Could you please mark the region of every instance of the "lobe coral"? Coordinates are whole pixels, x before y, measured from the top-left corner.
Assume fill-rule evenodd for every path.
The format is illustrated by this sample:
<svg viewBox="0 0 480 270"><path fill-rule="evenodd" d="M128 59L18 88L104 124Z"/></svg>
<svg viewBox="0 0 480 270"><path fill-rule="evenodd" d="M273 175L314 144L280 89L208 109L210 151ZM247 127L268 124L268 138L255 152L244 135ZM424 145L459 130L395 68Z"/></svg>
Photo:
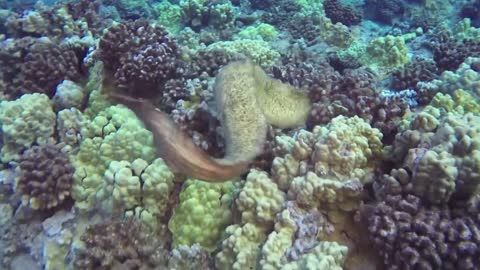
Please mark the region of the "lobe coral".
<svg viewBox="0 0 480 270"><path fill-rule="evenodd" d="M157 108L148 100L134 98L116 93L111 94L110 98L114 101L122 104L134 111L152 133L157 151L173 171L198 179L211 182L219 182L231 179L246 171L250 162L262 151L266 139L267 129L270 124L282 128L299 126L304 124L311 107L310 101L306 94L290 85L269 77L260 67L248 61L235 61L222 68L216 78L214 89L216 108L223 126L226 146L226 154L224 158L218 159L212 158L194 144L190 137L186 134L170 119L168 115Z"/></svg>

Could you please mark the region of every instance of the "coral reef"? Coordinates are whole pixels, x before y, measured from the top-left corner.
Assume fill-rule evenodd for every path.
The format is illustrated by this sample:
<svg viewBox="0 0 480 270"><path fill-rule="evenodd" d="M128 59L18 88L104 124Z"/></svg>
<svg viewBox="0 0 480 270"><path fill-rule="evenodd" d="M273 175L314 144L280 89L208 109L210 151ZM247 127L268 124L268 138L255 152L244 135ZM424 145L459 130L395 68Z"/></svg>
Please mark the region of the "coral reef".
<svg viewBox="0 0 480 270"><path fill-rule="evenodd" d="M401 69L397 71L392 74L393 78L392 77L391 87L396 90L413 89L417 90L417 82L428 82L434 79L438 76L438 69L435 63L428 60L420 59L413 60Z"/></svg>
<svg viewBox="0 0 480 270"><path fill-rule="evenodd" d="M480 172L480 21L478 0L421 0L277 0L151 0L9 1L0 1L0 268L5 269L320 269L477 269L480 264L479 212Z"/></svg>

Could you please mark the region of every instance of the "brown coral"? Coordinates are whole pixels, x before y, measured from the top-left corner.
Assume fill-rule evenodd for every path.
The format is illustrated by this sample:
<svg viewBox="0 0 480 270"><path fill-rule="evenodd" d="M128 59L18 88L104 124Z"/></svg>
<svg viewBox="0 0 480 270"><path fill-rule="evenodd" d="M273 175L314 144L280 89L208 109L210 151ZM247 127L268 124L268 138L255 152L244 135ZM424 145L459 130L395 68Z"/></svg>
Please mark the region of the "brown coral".
<svg viewBox="0 0 480 270"><path fill-rule="evenodd" d="M51 144L47 144L39 146L34 146L23 153L19 165L20 173L16 180L16 191L21 194L23 203L34 209L50 209L57 206L70 196L73 178L74 167L71 165L67 154L62 152L59 146Z"/></svg>
<svg viewBox="0 0 480 270"><path fill-rule="evenodd" d="M404 113L408 105L402 99L385 99L379 96L375 85L376 81L374 75L367 70L361 69L356 70L347 70L342 77L332 77L328 80L322 80L329 83L320 84L318 88L311 88L309 94L314 104L307 122L307 127L312 128L316 125L321 124L325 124L333 118L339 115L352 116L356 115L368 121L375 127L381 130L384 135L384 142L388 143L393 137L396 132L396 122Z"/></svg>
<svg viewBox="0 0 480 270"><path fill-rule="evenodd" d="M84 49L73 49L66 46L59 46L55 44L38 39L26 38L12 40L4 44L0 49L0 64L6 68L2 68L0 78L6 85L5 93L8 97L13 99L25 93L43 93L51 97L54 95L57 85L66 79L77 82L82 80L85 74L82 59L86 52Z"/></svg>
<svg viewBox="0 0 480 270"><path fill-rule="evenodd" d="M362 17L360 13L351 8L352 7L343 6L336 0L325 0L323 4L326 16L331 19L333 23L339 22L347 26L357 25L362 21Z"/></svg>
<svg viewBox="0 0 480 270"><path fill-rule="evenodd" d="M413 89L417 90L417 83L421 81L426 82L430 81L437 77L439 73L438 69L433 61L422 59L417 58L411 62L401 69L393 73L393 79L392 77L391 87L396 90Z"/></svg>
<svg viewBox="0 0 480 270"><path fill-rule="evenodd" d="M162 246L163 243L148 231L147 227L143 226L137 221L132 219L121 221L108 222L94 225L89 227L81 237L81 240L85 243L85 247L79 250L76 255L74 261L74 265L75 269L140 269L161 269L162 266L166 267L168 259L168 252Z"/></svg>
<svg viewBox="0 0 480 270"><path fill-rule="evenodd" d="M23 83L22 86L25 92L35 92L44 93L52 97L56 88L65 78L74 81L78 81L82 76L82 61L77 55L75 51L68 48L61 47L53 44L40 44L35 46L34 46L30 52L26 54L25 58L20 70L20 79Z"/></svg>
<svg viewBox="0 0 480 270"><path fill-rule="evenodd" d="M170 37L162 26L151 24L147 21L140 20L132 22L126 22L110 27L101 39L99 43L100 53L100 58L104 63L106 70L114 77L115 83L118 87L128 89L135 92L135 95L140 96L152 94L157 94L161 86L169 79L174 78L181 73L181 65L179 60L180 50L176 42Z"/></svg>

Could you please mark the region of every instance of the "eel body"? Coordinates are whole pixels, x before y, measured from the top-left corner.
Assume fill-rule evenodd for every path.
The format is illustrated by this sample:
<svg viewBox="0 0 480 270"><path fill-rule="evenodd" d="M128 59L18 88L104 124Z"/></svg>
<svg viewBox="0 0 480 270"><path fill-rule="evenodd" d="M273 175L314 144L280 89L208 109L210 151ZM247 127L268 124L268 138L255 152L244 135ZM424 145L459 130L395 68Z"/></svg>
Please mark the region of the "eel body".
<svg viewBox="0 0 480 270"><path fill-rule="evenodd" d="M295 127L304 124L311 107L310 100L306 94L298 91L292 86L271 78L258 66L249 61L235 61L221 68L215 80L214 91L216 109L224 131L226 154L223 159L213 159L197 146L193 142L169 117L166 113L162 112L147 100L134 98L118 94L112 94L111 99L128 107L139 117L153 134L157 152L174 171L195 178L213 182L228 180L239 175L247 170L249 163L262 152L266 140L267 130L270 124L283 128Z"/></svg>
<svg viewBox="0 0 480 270"><path fill-rule="evenodd" d="M227 159L213 159L201 149L193 143L192 139L185 133L172 121L168 115L157 108L148 100L134 98L120 94L113 93L109 96L112 101L122 104L136 113L137 117L142 120L147 129L152 132L157 153L175 173L179 173L193 178L211 182L219 182L229 180L241 174L247 170L248 166L248 161L244 161L234 162Z"/></svg>

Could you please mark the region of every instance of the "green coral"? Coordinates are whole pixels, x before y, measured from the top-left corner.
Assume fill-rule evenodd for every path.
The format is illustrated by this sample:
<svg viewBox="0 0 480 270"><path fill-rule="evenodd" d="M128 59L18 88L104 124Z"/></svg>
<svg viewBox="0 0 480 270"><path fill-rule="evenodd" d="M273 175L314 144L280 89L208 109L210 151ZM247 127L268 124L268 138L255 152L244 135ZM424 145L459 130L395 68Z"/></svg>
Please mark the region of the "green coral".
<svg viewBox="0 0 480 270"><path fill-rule="evenodd" d="M168 226L173 236L173 246L199 244L204 248L211 251L215 249L218 242L225 227L232 222L232 218L230 209L233 199L233 194L235 190L235 186L233 182L217 183L209 183L197 180L190 179L185 182L184 187L180 195L180 202L175 209L172 217L169 222Z"/></svg>
<svg viewBox="0 0 480 270"><path fill-rule="evenodd" d="M246 57L250 59L257 64L261 65L263 67L268 67L274 65L280 58L280 54L276 51L266 42L262 40L252 40L244 39L246 40L222 41L216 42L208 46L206 50L223 50L230 54L242 54Z"/></svg>
<svg viewBox="0 0 480 270"><path fill-rule="evenodd" d="M348 27L340 23L333 24L329 18L325 16L320 16L318 25L320 32L319 37L329 45L341 48L346 48L351 45L354 40L354 36Z"/></svg>
<svg viewBox="0 0 480 270"><path fill-rule="evenodd" d="M234 7L228 0L224 3L219 3L209 4L211 5L209 9L209 15L211 23L215 28L219 29L223 29L227 28L232 27L235 21L237 14Z"/></svg>
<svg viewBox="0 0 480 270"><path fill-rule="evenodd" d="M179 3L179 7L181 8L182 20L185 24L190 25L193 27L198 27L202 25L202 18L204 14L208 11L207 7L203 5L208 1L204 0L181 0Z"/></svg>
<svg viewBox="0 0 480 270"><path fill-rule="evenodd" d="M373 40L367 45L366 50L367 55L366 56L365 62L375 64L386 67L391 68L399 67L403 65L409 61L408 50L405 43L405 39L402 37L388 35L385 37L380 37Z"/></svg>
<svg viewBox="0 0 480 270"><path fill-rule="evenodd" d="M57 117L57 133L59 137L60 142L64 143L68 147L70 151L77 151L81 141L82 137L81 130L85 128L88 122L84 115L76 108L69 109L65 109L58 112Z"/></svg>
<svg viewBox="0 0 480 270"><path fill-rule="evenodd" d="M440 93L437 93L433 98L430 105L434 107L443 108L449 112L454 112L460 114L464 114L469 112L473 113L478 114L480 113L480 105L477 98L472 95L468 92L462 89L460 89L453 92L452 95Z"/></svg>
<svg viewBox="0 0 480 270"><path fill-rule="evenodd" d="M255 26L249 26L245 28L237 34L238 38L241 39L259 40L270 41L274 39L278 36L278 32L275 27L269 24L263 23L261 23Z"/></svg>
<svg viewBox="0 0 480 270"><path fill-rule="evenodd" d="M479 42L480 40L480 28L473 27L471 24L471 19L469 18L464 18L464 19L460 21L454 26L453 31L455 39L460 40L467 40L465 39L473 40Z"/></svg>
<svg viewBox="0 0 480 270"><path fill-rule="evenodd" d="M265 226L265 224L273 223L276 213L279 213L285 200L285 194L279 190L276 184L268 177L267 173L255 170L253 170L248 174L246 182L236 201L238 209L242 212L242 222L247 223L249 222Z"/></svg>
<svg viewBox="0 0 480 270"><path fill-rule="evenodd" d="M265 240L267 235L264 229L253 224L248 223L243 225L232 225L227 227L225 231L225 239L221 245L221 251L216 255L216 259L215 263L218 270L231 270L256 269L257 261L259 255L260 247Z"/></svg>
<svg viewBox="0 0 480 270"><path fill-rule="evenodd" d="M426 87L431 88L431 91L440 92L450 94L459 89L462 89L466 91L475 96L477 100L480 96L480 72L478 72L474 66L475 65L480 62L480 58L476 57L468 57L460 66L456 71L446 71L441 74L440 78L428 83L420 83L420 85Z"/></svg>
<svg viewBox="0 0 480 270"><path fill-rule="evenodd" d="M132 162L124 161L111 161L104 175L103 183L96 195L98 201L101 201L104 209L110 212L119 212L128 216L136 216L154 230L157 226L158 222L167 212L168 203L169 197L173 189L175 176L166 165L162 159L159 158L150 163L142 159L137 159Z"/></svg>
<svg viewBox="0 0 480 270"><path fill-rule="evenodd" d="M379 74L384 75L391 72L395 69L402 66L408 62L410 58L408 49L405 43L406 39L411 38L411 35L399 36L386 35L388 36L376 38L367 43L360 41L354 42L346 49L339 52L338 55L341 60L347 62L358 62L358 63L369 67L378 72Z"/></svg>
<svg viewBox="0 0 480 270"><path fill-rule="evenodd" d="M132 161L138 158L144 159L145 161L150 162L155 158L155 151L152 134L144 128L142 123L136 117L134 113L122 106L111 106L97 115L81 132L83 139L80 145L78 153L72 156L72 160L76 170L74 176L73 196L76 201L76 206L81 209L88 209L92 207L95 202L95 195L101 186L103 180L103 176L111 161L118 160Z"/></svg>
<svg viewBox="0 0 480 270"><path fill-rule="evenodd" d="M299 132L295 138L296 141L293 147L288 147L287 154L283 157L277 157L273 162L273 168L272 173L273 177L282 189L287 190L292 180L297 176L301 176L299 170L301 161L307 161L314 165L314 173L320 176L342 181L357 179L363 183L371 182L375 166L375 159L381 155L383 145L381 141L382 135L378 129L372 127L364 120L356 116L351 118L342 116L338 116L331 121L327 126L318 126L314 127L313 132L303 131Z"/></svg>
<svg viewBox="0 0 480 270"><path fill-rule="evenodd" d="M291 247L295 238L296 233L298 228L295 221L291 216L288 210L284 209L281 213L277 215L276 222L274 227L274 231L269 234L267 239L263 245L261 251L261 255L259 263L262 269L279 269L285 263L281 260L287 252Z"/></svg>
<svg viewBox="0 0 480 270"><path fill-rule="evenodd" d="M236 17L237 13L233 5L228 1L223 3L219 3L202 0L181 0L179 4L181 9L182 17L183 22L188 25L194 28L198 28L206 23L218 29L222 29L232 27Z"/></svg>
<svg viewBox="0 0 480 270"><path fill-rule="evenodd" d="M3 136L3 140L1 152L1 161L7 163L7 162L19 160L21 153L32 145L37 144L42 144L48 142L52 137L55 131L56 116L49 98L43 94L36 93L32 94L26 94L14 101L4 101L0 102L0 118L1 128Z"/></svg>
<svg viewBox="0 0 480 270"><path fill-rule="evenodd" d="M326 210L334 209L335 210L339 209L345 211L351 211L357 209L361 202L362 185L358 179L347 180L339 181L339 180L326 177L321 177L312 172L308 172L306 175L294 178L290 186L288 193L288 197L302 205L312 208L318 208Z"/></svg>
<svg viewBox="0 0 480 270"><path fill-rule="evenodd" d="M302 130L294 137L295 143L287 142L284 150L286 155L275 157L272 166L272 177L282 190L288 191L287 198L310 208L318 208L326 210L334 210L351 211L357 209L361 201L362 185L372 181L376 165L375 160L379 159L382 154L383 145L381 141L382 135L378 129L372 127L364 120L356 116L351 118L338 116L327 125L314 127L313 132ZM284 138L276 137L281 141L289 141Z"/></svg>
<svg viewBox="0 0 480 270"><path fill-rule="evenodd" d="M171 3L167 0L163 0L165 1L155 2L152 6L154 12L157 16L156 21L170 32L175 34L179 32L182 28L182 11L180 7Z"/></svg>

